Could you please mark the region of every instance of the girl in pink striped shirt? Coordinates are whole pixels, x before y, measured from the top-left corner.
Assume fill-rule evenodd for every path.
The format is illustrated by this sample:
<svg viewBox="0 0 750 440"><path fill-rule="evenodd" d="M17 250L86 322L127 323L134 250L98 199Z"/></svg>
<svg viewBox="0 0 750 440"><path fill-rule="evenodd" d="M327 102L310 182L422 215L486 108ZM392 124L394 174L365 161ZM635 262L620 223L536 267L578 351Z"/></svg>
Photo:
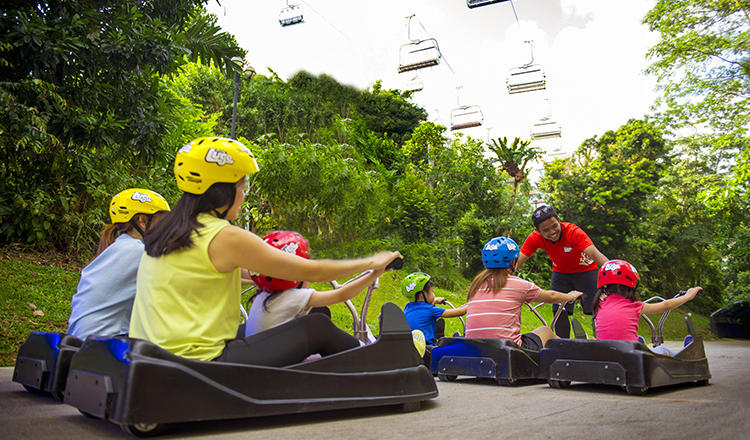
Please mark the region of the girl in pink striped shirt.
<svg viewBox="0 0 750 440"><path fill-rule="evenodd" d="M468 306L466 328L466 337L479 338L502 338L509 339L523 348L540 351L549 339L557 337L549 327L542 326L526 334L521 334L521 308L525 302L562 303L575 300L583 294L577 290L566 294L551 290L543 290L533 283L513 275L520 249L514 240L506 237L496 237L485 244L481 253L485 270L475 277L471 285L467 296Z"/></svg>

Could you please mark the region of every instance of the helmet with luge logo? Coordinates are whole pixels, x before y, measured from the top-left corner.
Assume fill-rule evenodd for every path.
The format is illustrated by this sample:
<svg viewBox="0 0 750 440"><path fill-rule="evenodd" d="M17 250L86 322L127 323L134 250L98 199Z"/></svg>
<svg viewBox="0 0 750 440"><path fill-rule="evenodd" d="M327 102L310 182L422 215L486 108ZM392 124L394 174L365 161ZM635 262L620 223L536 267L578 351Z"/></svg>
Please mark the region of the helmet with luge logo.
<svg viewBox="0 0 750 440"><path fill-rule="evenodd" d="M178 150L175 160L174 171L179 189L185 192L198 195L203 194L213 183L235 183L248 174L252 174L258 171L258 167L254 157L250 150L241 143L232 139L217 137L203 137L192 141Z"/></svg>

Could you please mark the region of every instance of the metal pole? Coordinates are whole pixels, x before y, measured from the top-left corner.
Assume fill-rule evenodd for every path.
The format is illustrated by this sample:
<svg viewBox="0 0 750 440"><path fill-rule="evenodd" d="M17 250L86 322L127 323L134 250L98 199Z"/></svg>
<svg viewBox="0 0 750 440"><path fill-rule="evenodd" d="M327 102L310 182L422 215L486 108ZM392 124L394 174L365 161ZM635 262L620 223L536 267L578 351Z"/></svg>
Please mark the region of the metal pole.
<svg viewBox="0 0 750 440"><path fill-rule="evenodd" d="M231 128L231 138L235 140L235 132L237 111L238 97L239 93L240 73L235 73L234 93L233 108Z"/></svg>

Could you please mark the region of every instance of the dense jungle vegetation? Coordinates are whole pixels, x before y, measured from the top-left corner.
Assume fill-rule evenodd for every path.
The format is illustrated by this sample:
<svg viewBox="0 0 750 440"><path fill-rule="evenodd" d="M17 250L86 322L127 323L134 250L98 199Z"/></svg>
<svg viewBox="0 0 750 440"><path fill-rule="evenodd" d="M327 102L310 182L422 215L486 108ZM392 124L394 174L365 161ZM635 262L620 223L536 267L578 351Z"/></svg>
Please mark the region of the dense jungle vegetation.
<svg viewBox="0 0 750 440"><path fill-rule="evenodd" d="M341 84L328 75L314 76L302 70L286 81L273 74L241 82L236 137L255 152L262 171L252 176L247 204L238 223L259 234L278 229L295 229L310 239L314 257L360 256L381 249L399 249L406 257L406 269L433 273L442 288L459 288L482 268L478 250L487 239L504 233L521 242L530 231L530 192L539 190L564 219L582 226L607 257L628 259L641 270L643 297L702 284L706 294L692 305L705 313L736 299L750 299L750 240L748 104L750 85L747 6L742 2L660 1L643 20L661 38L648 54L664 95L651 114L586 139L571 157L550 162L537 188L531 185L523 172L537 152L522 140L497 139L490 144L454 133L426 120L426 112L411 102L409 92L383 89L379 83L364 91ZM196 136L230 136L234 73L240 68L229 60L245 53L232 36L221 31L200 0L47 2L8 0L0 22L0 246L21 245L63 253L84 262L93 256L100 228L108 221L105 208L113 194L127 187L149 187L174 203L179 195L171 173L175 150ZM546 258L539 255L524 266L524 275L545 286L551 273Z"/></svg>

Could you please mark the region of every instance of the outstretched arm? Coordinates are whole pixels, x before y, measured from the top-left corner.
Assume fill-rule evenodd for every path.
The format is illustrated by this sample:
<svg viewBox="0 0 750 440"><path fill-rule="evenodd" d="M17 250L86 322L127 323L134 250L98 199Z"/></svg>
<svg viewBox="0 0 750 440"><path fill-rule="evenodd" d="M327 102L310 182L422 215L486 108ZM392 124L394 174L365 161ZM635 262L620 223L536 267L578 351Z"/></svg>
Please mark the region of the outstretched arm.
<svg viewBox="0 0 750 440"><path fill-rule="evenodd" d="M516 263L515 269L516 271L520 270L520 269L525 262L527 260L531 257L526 255L522 252L520 252L519 256Z"/></svg>
<svg viewBox="0 0 750 440"><path fill-rule="evenodd" d="M540 302L556 304L573 301L580 297L583 293L575 290L568 293L562 293L557 291L551 290L542 290L541 293L535 302Z"/></svg>
<svg viewBox="0 0 750 440"><path fill-rule="evenodd" d="M307 307L320 307L327 306L339 303L355 297L364 290L378 278L385 271L381 268L370 272L354 280L347 283L340 288L327 291L315 291L308 302Z"/></svg>
<svg viewBox="0 0 750 440"><path fill-rule="evenodd" d="M401 254L397 252L381 252L366 258L354 260L309 260L284 252L269 245L256 235L250 232L235 226L229 225L221 230L210 243L208 251L209 257L216 270L223 273L229 272L238 267L246 268L250 271L285 280L303 280L313 282L325 282L335 279L344 278L371 269L382 269Z"/></svg>
<svg viewBox="0 0 750 440"><path fill-rule="evenodd" d="M457 317L466 315L467 311L468 303L467 303L458 308L452 309L446 309L441 316L442 317L446 318Z"/></svg>
<svg viewBox="0 0 750 440"><path fill-rule="evenodd" d="M584 253L595 261L600 268L608 261L609 261L607 257L598 250L595 245L591 245L584 249Z"/></svg>
<svg viewBox="0 0 750 440"><path fill-rule="evenodd" d="M662 313L676 308L693 299L702 289L701 287L694 287L689 289L685 294L675 298L669 299L659 303L652 304L648 303L643 306L641 314L649 314Z"/></svg>

